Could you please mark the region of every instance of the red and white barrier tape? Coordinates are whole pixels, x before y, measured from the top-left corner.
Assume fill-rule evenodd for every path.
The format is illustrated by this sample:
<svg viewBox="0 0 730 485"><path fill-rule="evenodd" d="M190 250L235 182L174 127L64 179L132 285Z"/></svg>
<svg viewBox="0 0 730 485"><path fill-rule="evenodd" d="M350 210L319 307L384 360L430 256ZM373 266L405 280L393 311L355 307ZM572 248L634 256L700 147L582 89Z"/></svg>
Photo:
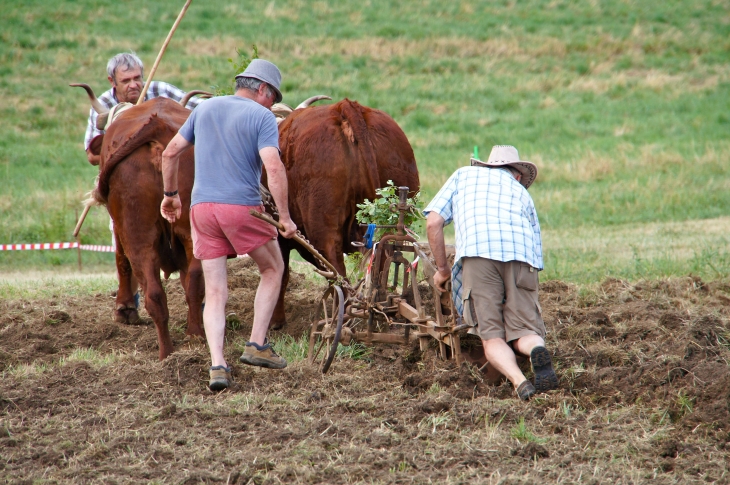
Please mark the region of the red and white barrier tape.
<svg viewBox="0 0 730 485"><path fill-rule="evenodd" d="M99 252L114 252L113 246L95 245L88 245L82 244L80 245L76 242L64 242L62 243L43 243L21 244L12 244L0 245L0 251L21 250L39 250L62 249L74 249L79 248L83 250Z"/></svg>

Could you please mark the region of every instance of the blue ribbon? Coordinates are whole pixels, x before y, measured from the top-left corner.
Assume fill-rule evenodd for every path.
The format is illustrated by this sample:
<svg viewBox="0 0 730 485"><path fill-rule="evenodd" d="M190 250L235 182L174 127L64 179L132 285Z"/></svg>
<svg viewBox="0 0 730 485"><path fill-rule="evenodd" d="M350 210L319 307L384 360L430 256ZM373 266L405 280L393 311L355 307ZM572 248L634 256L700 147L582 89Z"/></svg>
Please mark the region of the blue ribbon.
<svg viewBox="0 0 730 485"><path fill-rule="evenodd" d="M375 232L376 228L376 224L369 224L366 232L364 236L364 243L366 248L368 249L372 248L373 244L373 236Z"/></svg>

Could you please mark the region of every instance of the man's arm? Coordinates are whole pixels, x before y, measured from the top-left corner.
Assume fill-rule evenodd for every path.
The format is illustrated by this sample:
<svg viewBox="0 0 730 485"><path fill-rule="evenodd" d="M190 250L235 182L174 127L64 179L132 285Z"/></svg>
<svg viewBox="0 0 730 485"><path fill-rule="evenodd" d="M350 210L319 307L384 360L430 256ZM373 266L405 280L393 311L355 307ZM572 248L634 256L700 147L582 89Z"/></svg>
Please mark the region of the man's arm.
<svg viewBox="0 0 730 485"><path fill-rule="evenodd" d="M296 233L297 227L291 219L288 208L288 185L286 175L286 170L279 156L278 148L272 147L264 147L259 152L266 170L269 191L271 192L279 214L279 222L283 225L285 229L280 231L284 237L290 238Z"/></svg>
<svg viewBox="0 0 730 485"><path fill-rule="evenodd" d="M177 192L178 188L178 179L179 155L192 144L178 133L173 138L163 152L162 158L163 192ZM181 215L182 204L178 193L173 196L164 196L160 209L162 215L171 223L175 222Z"/></svg>
<svg viewBox="0 0 730 485"><path fill-rule="evenodd" d="M446 291L445 283L451 280L451 272L448 266L445 248L444 231L443 231L445 220L441 215L432 210L427 217L427 235L432 255L433 256L438 270L434 277L434 283L439 291L444 292Z"/></svg>
<svg viewBox="0 0 730 485"><path fill-rule="evenodd" d="M152 82L148 92L147 97L151 99L157 97L166 97L178 102L180 102L186 94L186 92L169 83L160 81L156 82ZM192 97L187 103L185 107L192 110L194 108L203 101L203 98L196 97Z"/></svg>

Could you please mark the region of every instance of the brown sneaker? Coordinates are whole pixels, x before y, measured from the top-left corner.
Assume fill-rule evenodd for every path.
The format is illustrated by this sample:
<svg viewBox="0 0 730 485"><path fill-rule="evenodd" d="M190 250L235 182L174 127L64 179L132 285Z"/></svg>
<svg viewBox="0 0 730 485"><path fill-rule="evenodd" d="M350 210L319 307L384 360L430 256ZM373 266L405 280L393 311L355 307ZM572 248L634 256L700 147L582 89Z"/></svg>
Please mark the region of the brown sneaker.
<svg viewBox="0 0 730 485"><path fill-rule="evenodd" d="M220 391L228 388L232 381L231 371L230 368L220 365L218 366L214 366L210 368L209 373L210 378L209 382L209 386L210 390L215 391Z"/></svg>
<svg viewBox="0 0 730 485"><path fill-rule="evenodd" d="M532 383L528 380L524 380L517 388L516 391L519 397L523 401L528 401L536 392L536 390Z"/></svg>
<svg viewBox="0 0 730 485"><path fill-rule="evenodd" d="M262 347L253 342L246 342L244 353L240 356L240 362L251 365L275 369L282 369L288 366L286 360L276 354L270 344L266 342Z"/></svg>

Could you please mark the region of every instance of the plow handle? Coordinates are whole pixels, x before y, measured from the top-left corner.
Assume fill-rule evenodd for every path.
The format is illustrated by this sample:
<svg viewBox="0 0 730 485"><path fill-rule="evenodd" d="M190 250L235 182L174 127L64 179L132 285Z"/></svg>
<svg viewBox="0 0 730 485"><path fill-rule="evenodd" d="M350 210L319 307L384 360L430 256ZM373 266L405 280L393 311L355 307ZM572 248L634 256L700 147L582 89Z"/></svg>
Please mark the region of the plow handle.
<svg viewBox="0 0 730 485"><path fill-rule="evenodd" d="M336 270L329 261L322 256L303 236L298 230L292 238L293 239L304 247L319 261L330 271L328 273L314 268L318 273L328 279L336 279L338 274ZM249 213L253 216L272 225L282 231L285 227L279 222L273 219L269 214L260 212L254 209L250 209Z"/></svg>

